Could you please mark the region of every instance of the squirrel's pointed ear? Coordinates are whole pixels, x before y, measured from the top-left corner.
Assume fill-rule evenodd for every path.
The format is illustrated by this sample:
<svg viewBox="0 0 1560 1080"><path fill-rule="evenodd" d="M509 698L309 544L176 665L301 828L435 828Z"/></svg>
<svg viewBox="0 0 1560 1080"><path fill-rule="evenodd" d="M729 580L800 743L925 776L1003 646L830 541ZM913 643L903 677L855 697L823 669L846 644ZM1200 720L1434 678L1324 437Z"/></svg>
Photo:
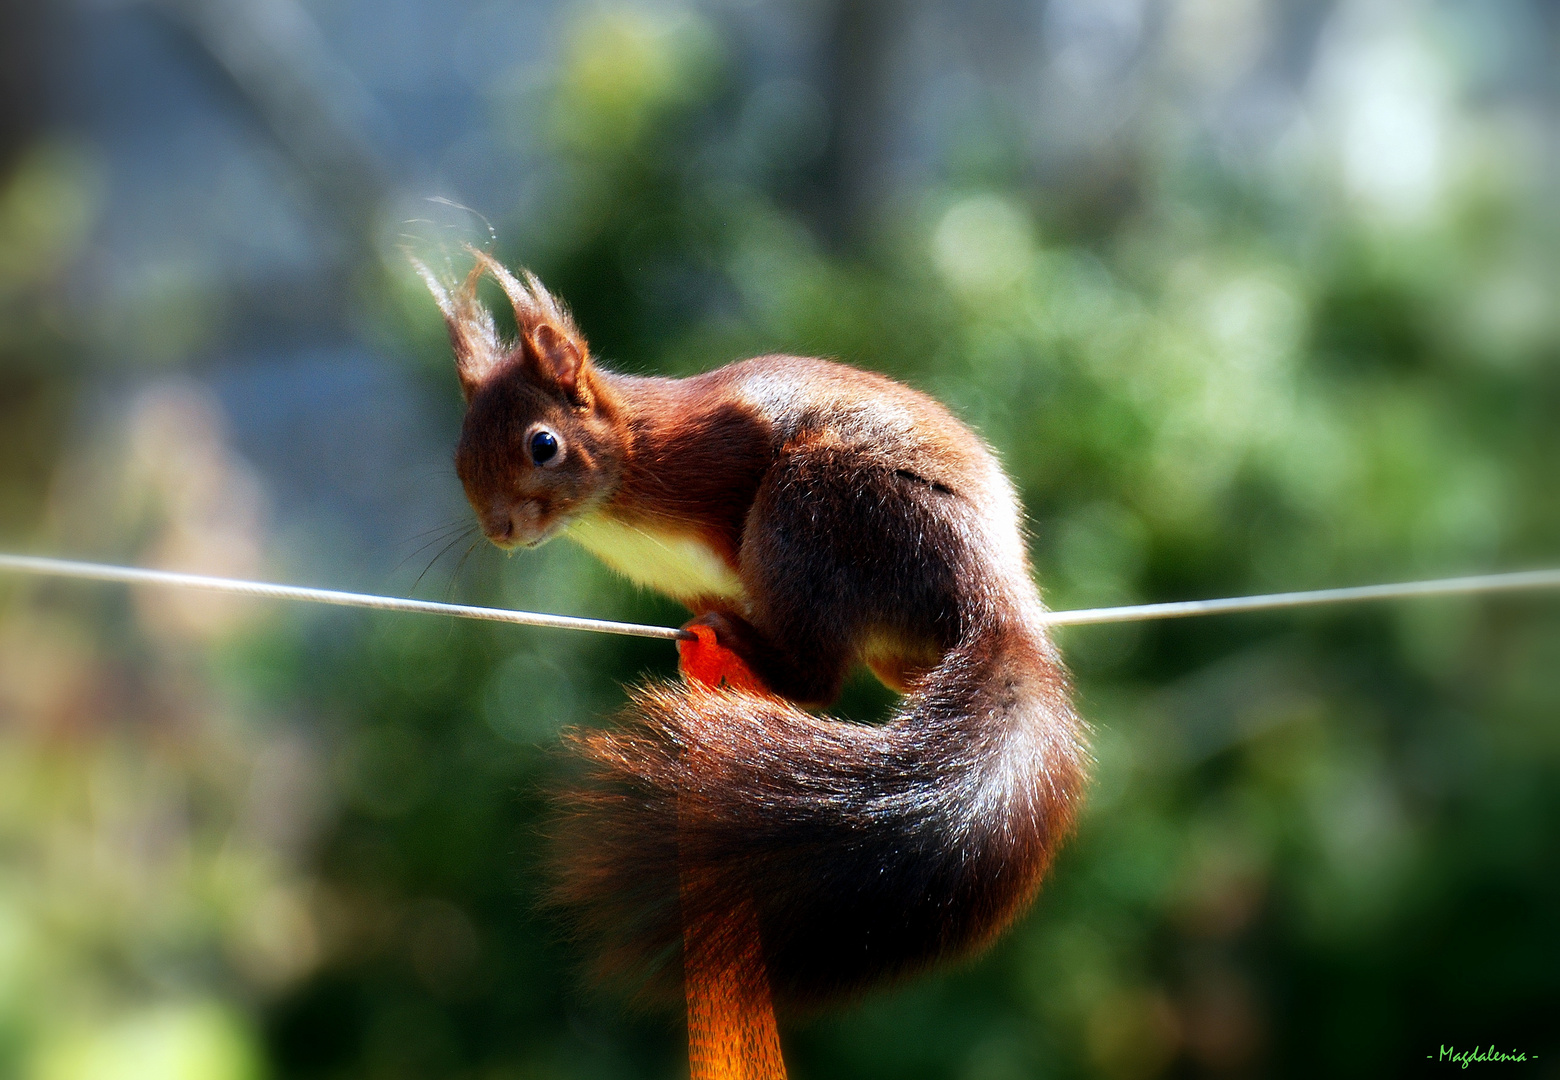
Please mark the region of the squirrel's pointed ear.
<svg viewBox="0 0 1560 1080"><path fill-rule="evenodd" d="M577 403L586 399L583 376L589 361L589 348L566 309L551 295L534 275L524 270L524 285L487 253L468 247L476 263L461 285L451 290L418 259L410 260L436 300L448 326L463 394L468 402L486 379L499 367L518 356L536 381L555 388ZM477 287L484 273L493 276L513 305L519 337L518 345L504 342L496 331L492 315L477 299Z"/></svg>
<svg viewBox="0 0 1560 1080"><path fill-rule="evenodd" d="M579 343L550 323L541 323L524 335L523 343L526 353L526 361L540 377L553 383L569 397L578 398L580 378L588 357Z"/></svg>
<svg viewBox="0 0 1560 1080"><path fill-rule="evenodd" d="M485 252L473 251L478 264L495 278L513 306L520 340L519 349L523 361L538 381L554 386L572 400L582 400L584 371L589 362L589 346L567 311L534 274L522 269L523 283Z"/></svg>
<svg viewBox="0 0 1560 1080"><path fill-rule="evenodd" d="M509 349L499 337L490 312L477 301L477 286L486 268L479 261L458 288L449 289L419 260L412 258L412 264L427 285L443 315L450 337L463 396L468 402L484 380L508 355Z"/></svg>

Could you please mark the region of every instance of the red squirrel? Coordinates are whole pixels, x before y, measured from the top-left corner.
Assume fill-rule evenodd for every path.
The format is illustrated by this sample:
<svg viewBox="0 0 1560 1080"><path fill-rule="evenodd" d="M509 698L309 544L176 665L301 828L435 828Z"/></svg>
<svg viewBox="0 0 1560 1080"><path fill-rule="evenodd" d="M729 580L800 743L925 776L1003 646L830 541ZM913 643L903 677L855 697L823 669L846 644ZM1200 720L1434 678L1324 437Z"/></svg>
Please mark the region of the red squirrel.
<svg viewBox="0 0 1560 1080"><path fill-rule="evenodd" d="M1071 706L1066 672L1044 629L1014 491L989 448L935 400L887 378L821 359L769 355L681 379L619 375L599 366L569 314L529 272L518 279L490 257L476 252L477 266L453 289L420 266L449 328L467 410L456 455L457 472L487 538L507 550L567 535L630 579L676 598L696 615L689 625L736 661L726 687L658 682L637 690L619 726L577 737L590 778L565 798L557 896L573 908L603 970L663 988L675 987L685 930L744 910L745 928L711 938L716 953L757 949L774 998L783 1005L813 1006L981 948L1025 909L1074 818L1087 770L1085 728ZM883 725L848 723L805 711L831 702L858 661L905 698ZM504 340L475 293L482 274L492 275L515 309L517 340Z"/></svg>

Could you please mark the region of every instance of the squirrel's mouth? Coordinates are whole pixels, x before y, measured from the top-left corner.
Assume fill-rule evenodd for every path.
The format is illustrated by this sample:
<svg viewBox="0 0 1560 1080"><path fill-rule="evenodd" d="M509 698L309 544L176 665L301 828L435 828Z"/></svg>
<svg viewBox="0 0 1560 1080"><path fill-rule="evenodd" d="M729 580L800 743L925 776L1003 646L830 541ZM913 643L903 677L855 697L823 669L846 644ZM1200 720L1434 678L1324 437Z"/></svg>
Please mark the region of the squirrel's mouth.
<svg viewBox="0 0 1560 1080"><path fill-rule="evenodd" d="M545 544L562 532L565 524L562 519L558 519L548 526L544 532L533 538L523 541L518 545L527 549L537 548Z"/></svg>

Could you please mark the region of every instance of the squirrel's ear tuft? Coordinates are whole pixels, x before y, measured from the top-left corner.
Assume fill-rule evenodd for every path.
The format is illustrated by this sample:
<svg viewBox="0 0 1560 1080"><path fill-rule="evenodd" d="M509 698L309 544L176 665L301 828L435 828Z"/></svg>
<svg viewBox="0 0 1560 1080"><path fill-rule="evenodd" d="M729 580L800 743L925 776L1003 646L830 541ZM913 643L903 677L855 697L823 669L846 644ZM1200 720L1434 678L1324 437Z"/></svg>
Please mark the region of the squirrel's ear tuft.
<svg viewBox="0 0 1560 1080"><path fill-rule="evenodd" d="M490 312L477 301L477 286L486 268L479 260L461 284L451 290L420 260L412 258L412 264L427 285L443 315L450 336L463 395L468 402L481 384L508 356L510 349L499 337Z"/></svg>
<svg viewBox="0 0 1560 1080"><path fill-rule="evenodd" d="M472 251L478 265L493 276L513 305L519 338L518 353L535 379L544 384L553 386L572 400L580 401L584 372L589 360L589 347L569 313L532 272L522 270L523 283L492 257L480 251Z"/></svg>
<svg viewBox="0 0 1560 1080"><path fill-rule="evenodd" d="M412 257L413 266L426 283L445 318L450 335L463 394L468 401L491 374L512 359L522 360L532 378L576 401L581 400L583 375L589 360L589 347L566 310L531 273L523 270L524 284L487 253L468 248L476 263L459 287L449 288L420 261ZM514 307L519 343L507 343L498 336L491 313L477 300L477 287L484 274L492 275Z"/></svg>

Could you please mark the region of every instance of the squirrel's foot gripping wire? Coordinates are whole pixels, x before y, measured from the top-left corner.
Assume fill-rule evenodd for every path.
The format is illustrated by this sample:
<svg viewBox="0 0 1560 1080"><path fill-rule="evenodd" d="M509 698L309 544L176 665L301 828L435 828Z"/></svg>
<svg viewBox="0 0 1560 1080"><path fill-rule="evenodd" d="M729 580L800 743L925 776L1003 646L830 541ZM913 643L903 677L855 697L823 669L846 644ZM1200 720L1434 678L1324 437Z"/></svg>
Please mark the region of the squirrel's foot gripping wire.
<svg viewBox="0 0 1560 1080"><path fill-rule="evenodd" d="M680 670L687 681L717 687L723 682L732 689L772 697L773 694L738 655L718 643L715 630L708 625L690 624L683 629L695 635L694 640L678 640Z"/></svg>
<svg viewBox="0 0 1560 1080"><path fill-rule="evenodd" d="M785 1080L786 1076L764 958L759 923L751 901L743 901L732 910L684 924L684 975L689 1043L690 1080ZM764 694L770 693L737 655L717 643L714 630L707 626L691 626L697 639L678 641L680 668L685 680L718 687L723 681L734 689ZM701 887L696 871L684 866L681 885L685 896Z"/></svg>

